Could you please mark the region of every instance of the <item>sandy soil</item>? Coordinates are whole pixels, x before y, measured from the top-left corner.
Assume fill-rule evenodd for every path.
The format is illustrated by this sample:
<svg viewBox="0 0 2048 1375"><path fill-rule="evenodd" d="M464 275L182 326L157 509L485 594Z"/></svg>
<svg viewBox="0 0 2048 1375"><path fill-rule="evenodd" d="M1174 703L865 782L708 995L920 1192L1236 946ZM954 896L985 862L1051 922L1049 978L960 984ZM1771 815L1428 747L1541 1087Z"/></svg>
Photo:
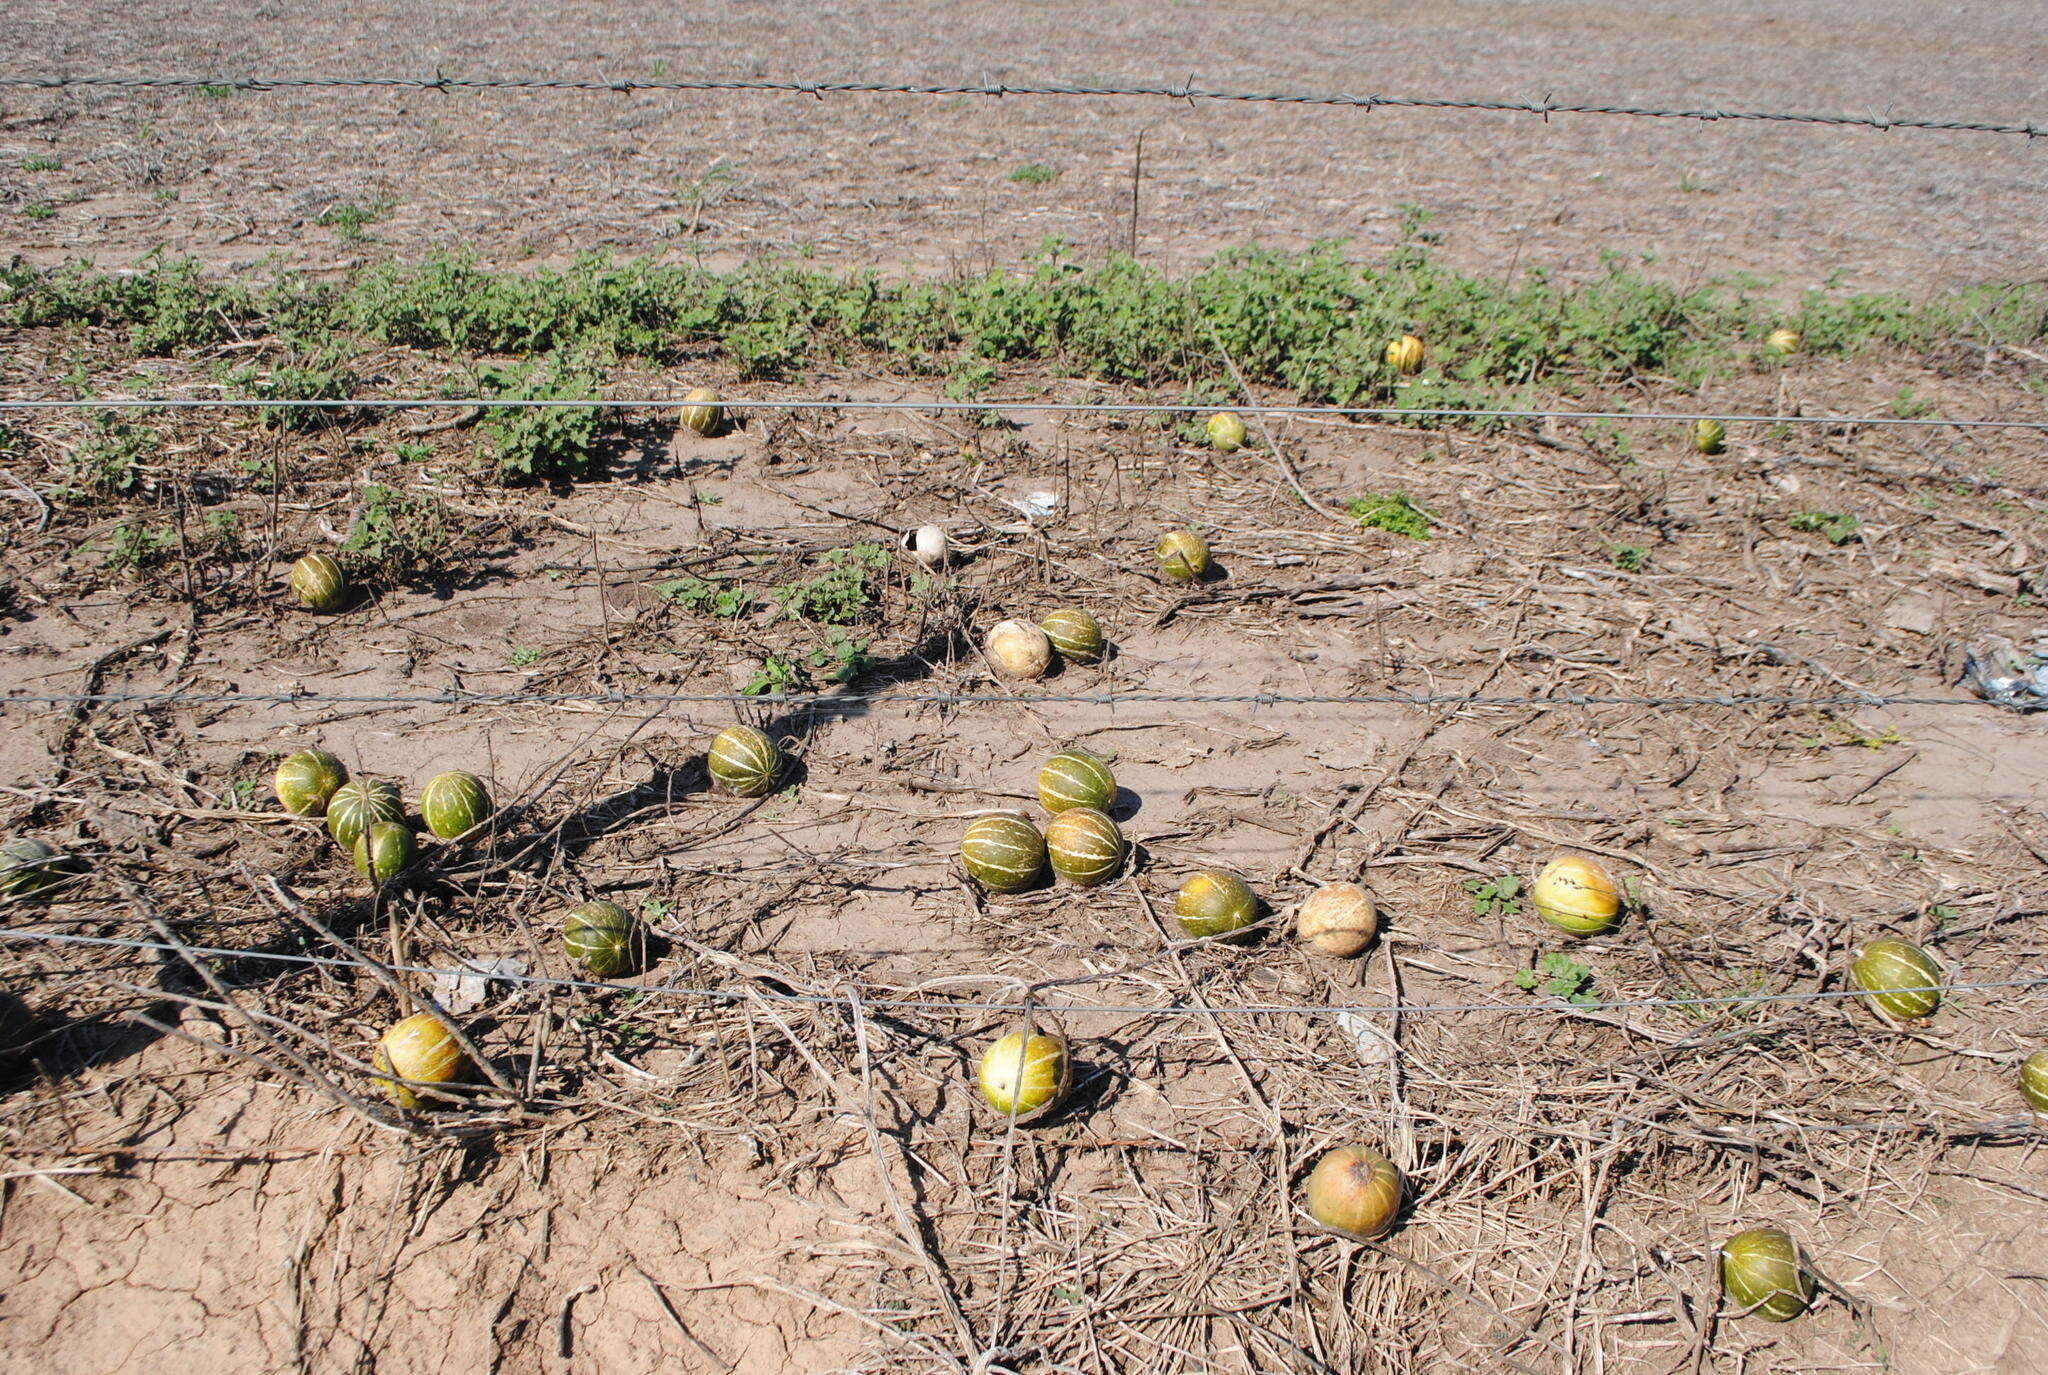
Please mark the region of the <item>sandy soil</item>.
<svg viewBox="0 0 2048 1375"><path fill-rule="evenodd" d="M471 242L492 259L558 256L594 247L731 257L799 249L858 265L979 266L1027 257L1051 234L1096 253L1128 246L1130 174L1139 134L1146 138L1137 247L1148 260L1180 266L1222 245L1346 238L1366 249L1395 242L1403 204L1428 208L1458 265L1596 271L1600 254L1652 255L1676 276L1741 271L1801 288L1828 280L1898 289L2041 275L2048 196L2040 146L2022 138L1526 117L1078 100L650 96L283 93L254 97L8 93L0 101L0 205L53 202L53 220L9 219L4 240L32 253L124 261L159 245L221 261L335 262ZM1438 4L899 6L396 5L84 4L14 7L0 19L0 65L17 70L603 77L709 73L847 79L1181 81L1239 87L2013 119L2040 118L2048 44L2026 6L1824 2L1789 6L1473 3ZM312 222L334 204L389 205L372 246L343 240ZM61 156L64 173L21 175L20 154ZM1050 185L1013 184L1008 174L1033 162L1059 171Z"/></svg>

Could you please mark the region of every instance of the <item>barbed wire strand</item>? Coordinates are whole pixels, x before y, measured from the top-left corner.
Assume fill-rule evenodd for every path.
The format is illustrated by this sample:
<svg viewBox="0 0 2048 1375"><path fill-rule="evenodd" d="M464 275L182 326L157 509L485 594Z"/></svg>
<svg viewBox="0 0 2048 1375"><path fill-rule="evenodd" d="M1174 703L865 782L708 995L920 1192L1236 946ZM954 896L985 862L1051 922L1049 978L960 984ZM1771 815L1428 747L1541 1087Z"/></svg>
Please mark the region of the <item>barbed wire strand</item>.
<svg viewBox="0 0 2048 1375"><path fill-rule="evenodd" d="M1715 420L1727 423L1788 424L1856 427L1977 428L2048 431L2048 420L1879 416L1824 416L1702 411L1583 411L1530 408L1454 408L1262 403L1238 404L1143 402L954 401L722 398L718 403L725 411L916 411L937 413L1188 414L1248 413L1277 416L1679 422ZM676 409L686 404L685 398L509 398L505 397L327 398L118 398L0 398L0 411L149 409L340 410L465 409Z"/></svg>
<svg viewBox="0 0 2048 1375"><path fill-rule="evenodd" d="M1028 994L1033 1010L1060 1013L1204 1018L1212 1012L1235 1015L1450 1014L1491 1013L1569 1015L1588 1012L1665 1008L1734 1008L1761 1005L1831 1002L1870 997L1866 991L1849 989L1603 1000L1586 1003L1454 1003L1274 1004L1216 1005L1076 1003L1047 1001L1050 985ZM852 1006L848 994L809 994L751 987L732 988L582 979L512 973L463 965L444 967L386 963L386 970L423 976L471 976L510 984L561 989L742 1001L756 997L773 1002L809 1006ZM15 929L0 931L0 940L187 954L209 959L244 960L334 969L364 970L362 963L341 957L186 945L141 939ZM901 1011L1013 1013L1021 1011L1022 1001L918 999L876 996L860 988L859 1005ZM1950 982L1887 991L1952 993L2048 987L2048 975L2022 979Z"/></svg>
<svg viewBox="0 0 2048 1375"><path fill-rule="evenodd" d="M1151 98L1189 103L1220 103L1525 114L1545 120L1558 115L1615 116L1714 123L1743 122L1868 129L1986 133L2036 138L2048 133L2044 122L1689 107L1662 107L1606 102L1482 99L1430 96L1264 91L1165 84L1107 83L947 83L747 78L580 78L450 77L438 71L431 79L388 76L321 76L23 75L0 76L0 88L36 90L192 90L246 92L372 90L633 93L748 92L810 95L898 95L1002 97Z"/></svg>
<svg viewBox="0 0 2048 1375"><path fill-rule="evenodd" d="M1900 707L1983 708L1990 704L1981 698L1849 693L1819 695L1767 694L1632 695L1628 694L1475 695L1451 693L1380 693L1334 694L1113 692L1056 694L920 692L784 693L615 691L603 692L460 691L344 694L307 691L247 692L165 692L17 693L0 695L0 709L10 706L149 705L191 704L202 705L584 705L721 704L804 708L843 705L937 706L1015 704L1021 705L1228 704L1259 706L1302 705L1390 705L1434 708L1483 707L1550 709L1619 706L1662 708L1718 708L1775 707L1807 709Z"/></svg>

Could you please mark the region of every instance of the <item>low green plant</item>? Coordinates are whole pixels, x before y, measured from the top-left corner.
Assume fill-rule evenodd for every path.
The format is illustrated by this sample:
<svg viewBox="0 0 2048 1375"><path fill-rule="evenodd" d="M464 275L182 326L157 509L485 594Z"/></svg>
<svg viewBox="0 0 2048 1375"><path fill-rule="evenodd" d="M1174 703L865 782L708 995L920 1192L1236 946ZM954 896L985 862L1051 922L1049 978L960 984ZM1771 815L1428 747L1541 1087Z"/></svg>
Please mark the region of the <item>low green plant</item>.
<svg viewBox="0 0 2048 1375"><path fill-rule="evenodd" d="M1378 529L1410 539L1428 540L1433 517L1431 513L1415 504L1404 491L1391 494L1371 494L1347 502L1346 511L1361 527Z"/></svg>
<svg viewBox="0 0 2048 1375"><path fill-rule="evenodd" d="M365 227L385 219L394 207L393 201L381 200L367 205L339 202L329 206L316 217L315 223L323 227L333 229L340 238L351 240L363 239Z"/></svg>
<svg viewBox="0 0 2048 1375"><path fill-rule="evenodd" d="M1478 879L1466 880L1464 887L1472 899L1475 915L1482 918L1518 916L1522 911L1523 879L1509 873L1490 880Z"/></svg>
<svg viewBox="0 0 2048 1375"><path fill-rule="evenodd" d="M430 494L415 494L377 483L366 485L356 518L340 548L343 561L351 570L375 575L379 581L397 582L441 566L454 545L456 527L439 498Z"/></svg>
<svg viewBox="0 0 2048 1375"><path fill-rule="evenodd" d="M834 626L854 625L868 619L877 603L882 577L894 559L887 545L867 542L825 552L821 557L827 569L815 577L770 588L769 594L787 618Z"/></svg>
<svg viewBox="0 0 2048 1375"><path fill-rule="evenodd" d="M104 566L111 571L135 575L168 562L177 551L180 543L178 532L173 526L145 524L139 520L130 520L118 525L111 534L103 556Z"/></svg>
<svg viewBox="0 0 2048 1375"><path fill-rule="evenodd" d="M1854 515L1821 511L1805 511L1793 514L1788 521L1792 529L1804 533L1818 533L1825 537L1831 545L1840 546L1856 536L1861 526L1860 519Z"/></svg>
<svg viewBox="0 0 2048 1375"><path fill-rule="evenodd" d="M1035 186L1044 185L1056 180L1059 174L1056 169L1041 163L1030 163L1017 168L1007 175L1009 180L1016 183Z"/></svg>
<svg viewBox="0 0 2048 1375"><path fill-rule="evenodd" d="M780 655L769 655L742 690L744 695L786 694L798 689L805 681L800 667Z"/></svg>
<svg viewBox="0 0 2048 1375"><path fill-rule="evenodd" d="M807 657L811 668L823 674L827 681L838 683L850 682L875 663L867 653L868 641L851 637L841 630L833 629L826 632L826 643L812 648Z"/></svg>
<svg viewBox="0 0 2048 1375"><path fill-rule="evenodd" d="M753 599L741 585L710 582L699 578L685 578L662 582L656 585L656 592L667 601L685 610L727 620L738 619L753 608Z"/></svg>
<svg viewBox="0 0 2048 1375"><path fill-rule="evenodd" d="M513 646L507 658L513 668L527 668L537 663L541 656L540 650L530 646Z"/></svg>
<svg viewBox="0 0 2048 1375"><path fill-rule="evenodd" d="M50 155L26 155L21 162L22 172L31 174L61 171L63 166L61 159Z"/></svg>
<svg viewBox="0 0 2048 1375"><path fill-rule="evenodd" d="M595 465L595 447L601 424L601 409L591 406L489 407L480 428L486 437L491 458L500 476L509 481L578 476ZM556 402L593 399L599 394L601 378L554 353L539 359L484 368L478 375L480 394L495 399L512 399Z"/></svg>
<svg viewBox="0 0 2048 1375"><path fill-rule="evenodd" d="M1640 572L1645 565L1649 551L1645 546L1634 544L1610 544L1606 546L1609 557L1614 566L1623 571L1634 573Z"/></svg>
<svg viewBox="0 0 2048 1375"><path fill-rule="evenodd" d="M1600 999L1591 991L1595 978L1594 970L1566 954L1554 952L1543 954L1535 968L1519 971L1514 977L1515 986L1525 990L1559 998L1581 1006L1597 1003Z"/></svg>
<svg viewBox="0 0 2048 1375"><path fill-rule="evenodd" d="M48 220L54 218L56 212L54 207L48 202L32 202L25 205L22 212L25 217L34 220Z"/></svg>
<svg viewBox="0 0 2048 1375"><path fill-rule="evenodd" d="M89 436L70 461L68 487L76 494L132 495L142 486L141 465L161 441L153 430L101 414L95 417Z"/></svg>

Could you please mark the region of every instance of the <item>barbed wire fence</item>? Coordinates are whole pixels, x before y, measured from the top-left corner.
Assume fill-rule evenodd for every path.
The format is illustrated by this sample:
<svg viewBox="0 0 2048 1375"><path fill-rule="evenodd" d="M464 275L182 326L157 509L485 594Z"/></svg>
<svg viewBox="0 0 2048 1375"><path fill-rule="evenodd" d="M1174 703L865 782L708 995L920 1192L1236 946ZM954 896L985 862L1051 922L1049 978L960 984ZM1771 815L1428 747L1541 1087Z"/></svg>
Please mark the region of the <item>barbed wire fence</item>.
<svg viewBox="0 0 2048 1375"><path fill-rule="evenodd" d="M1716 420L1721 422L1847 427L1991 429L2048 432L2048 419L1995 417L1975 418L1881 415L1838 416L1710 411L1595 411L1543 408L1378 407L1367 405L1270 403L1208 403L997 400L966 402L913 399L890 401L815 398L722 397L717 404L726 411L813 412L1039 413L1073 415L1208 415L1229 413L1345 419L1473 419L1677 423ZM558 398L480 397L332 398L146 397L0 398L0 412L215 409L261 411L298 408L330 411L436 409L581 409L634 410L674 409L687 404L682 396Z"/></svg>
<svg viewBox="0 0 2048 1375"><path fill-rule="evenodd" d="M1610 116L1702 123L1757 123L1887 131L1965 132L2038 138L2048 134L2048 121L2004 120L1735 109L1716 107L1666 107L1608 102L1488 99L1435 96L1266 91L1196 86L1191 78L1181 83L1073 83L897 82L832 79L462 77L436 72L431 78L395 76L241 76L30 74L0 75L0 89L34 90L265 92L304 91L570 92L610 94L748 92L813 96L900 95L991 97L1148 98L1191 104L1212 103L1402 110L1455 111L1528 115L1544 120L1563 115Z"/></svg>
<svg viewBox="0 0 2048 1375"><path fill-rule="evenodd" d="M1480 708L1569 709L1613 706L1682 709L1781 708L1819 710L1851 708L1924 707L1985 709L1983 698L1873 693L1799 694L1594 694L1504 695L1400 692L1327 694L1154 692L1141 690L1086 693L924 692L764 693L627 690L599 692L459 691L348 694L313 691L209 692L166 690L127 692L16 693L0 695L0 709L10 706L290 705L295 704L383 706L456 705L738 705L800 708L864 705L908 706L1019 705L1233 704L1258 707L1387 705L1432 709Z"/></svg>

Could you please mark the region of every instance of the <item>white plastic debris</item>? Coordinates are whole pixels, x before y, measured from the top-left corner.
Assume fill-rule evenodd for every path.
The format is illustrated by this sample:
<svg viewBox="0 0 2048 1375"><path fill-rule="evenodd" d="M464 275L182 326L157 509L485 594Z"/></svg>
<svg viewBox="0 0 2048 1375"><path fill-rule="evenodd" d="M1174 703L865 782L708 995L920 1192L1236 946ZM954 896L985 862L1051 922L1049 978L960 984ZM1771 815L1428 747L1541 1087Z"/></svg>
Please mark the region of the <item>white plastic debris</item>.
<svg viewBox="0 0 2048 1375"><path fill-rule="evenodd" d="M1966 647L1962 677L1987 701L2025 713L2048 707L2048 633L2038 634L2023 648L2002 637L1988 636Z"/></svg>
<svg viewBox="0 0 2048 1375"><path fill-rule="evenodd" d="M490 997L490 984L494 981L518 980L527 973L527 963L506 956L492 959L467 962L459 969L438 971L434 978L434 998L446 1011L456 1014L471 1012L484 1005Z"/></svg>

